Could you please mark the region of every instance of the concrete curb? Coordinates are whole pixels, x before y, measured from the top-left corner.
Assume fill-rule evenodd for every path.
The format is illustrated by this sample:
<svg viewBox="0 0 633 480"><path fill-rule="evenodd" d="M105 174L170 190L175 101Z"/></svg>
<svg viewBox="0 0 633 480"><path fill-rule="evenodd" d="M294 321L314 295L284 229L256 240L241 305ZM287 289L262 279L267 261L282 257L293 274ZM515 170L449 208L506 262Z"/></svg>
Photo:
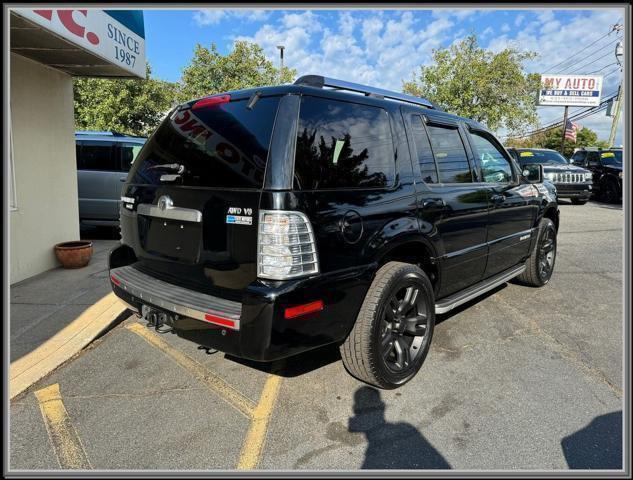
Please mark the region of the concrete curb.
<svg viewBox="0 0 633 480"><path fill-rule="evenodd" d="M10 364L10 400L15 397L63 363L78 353L110 326L127 307L112 293L109 293L87 309L67 326L33 351Z"/></svg>

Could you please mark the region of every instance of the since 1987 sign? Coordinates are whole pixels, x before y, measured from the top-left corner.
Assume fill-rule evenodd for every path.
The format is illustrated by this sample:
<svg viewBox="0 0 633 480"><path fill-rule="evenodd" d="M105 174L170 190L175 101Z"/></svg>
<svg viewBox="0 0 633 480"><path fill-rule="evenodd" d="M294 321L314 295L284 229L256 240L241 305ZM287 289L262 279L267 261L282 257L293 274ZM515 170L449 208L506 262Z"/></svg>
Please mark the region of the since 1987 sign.
<svg viewBox="0 0 633 480"><path fill-rule="evenodd" d="M116 65L133 75L144 79L146 70L144 29L142 11L126 10L103 10L87 8L73 9L21 9L14 9L19 15L71 42L79 47L100 57L111 64Z"/></svg>
<svg viewBox="0 0 633 480"><path fill-rule="evenodd" d="M603 76L581 75L571 75L541 74L541 86L539 92L539 105L544 106L599 106L603 80Z"/></svg>

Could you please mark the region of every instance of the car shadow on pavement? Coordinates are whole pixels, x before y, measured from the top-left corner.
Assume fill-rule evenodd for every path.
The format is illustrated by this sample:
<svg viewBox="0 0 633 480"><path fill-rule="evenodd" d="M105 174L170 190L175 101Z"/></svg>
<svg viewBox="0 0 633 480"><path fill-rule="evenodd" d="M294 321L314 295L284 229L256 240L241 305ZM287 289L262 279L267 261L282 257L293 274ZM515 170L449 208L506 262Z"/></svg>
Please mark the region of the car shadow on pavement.
<svg viewBox="0 0 633 480"><path fill-rule="evenodd" d="M367 447L364 460L361 468L366 469L451 469L450 465L446 460L414 426L405 422L390 423L385 420L385 405L378 390L368 386L364 386L355 391L353 408L354 416L349 419L348 429L350 433L361 433L365 435L367 443Z"/></svg>
<svg viewBox="0 0 633 480"><path fill-rule="evenodd" d="M586 427L562 439L561 444L569 469L622 469L622 411L615 411L594 418Z"/></svg>
<svg viewBox="0 0 633 480"><path fill-rule="evenodd" d="M617 210L622 210L622 203L608 203L600 201L595 200L591 200L591 204L600 208L603 208Z"/></svg>
<svg viewBox="0 0 633 480"><path fill-rule="evenodd" d="M289 357L277 362L258 362L239 358L226 354L225 359L268 373L274 371L277 375L288 378L293 377L297 377L341 360L338 344L331 344Z"/></svg>

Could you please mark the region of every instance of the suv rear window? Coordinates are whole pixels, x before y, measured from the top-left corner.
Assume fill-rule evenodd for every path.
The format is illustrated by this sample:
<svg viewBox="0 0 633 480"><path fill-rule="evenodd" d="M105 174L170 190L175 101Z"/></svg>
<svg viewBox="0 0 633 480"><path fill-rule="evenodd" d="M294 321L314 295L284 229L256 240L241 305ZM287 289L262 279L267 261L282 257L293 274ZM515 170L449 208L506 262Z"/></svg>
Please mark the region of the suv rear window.
<svg viewBox="0 0 633 480"><path fill-rule="evenodd" d="M247 100L239 100L194 110L174 111L165 119L145 145L134 162L130 174L133 184L171 184L191 186L238 188L262 188L270 140L278 104L280 97L262 97L251 110L247 109ZM174 181L161 180L161 176L177 173L172 169L163 166L170 164L182 165L186 171Z"/></svg>
<svg viewBox="0 0 633 480"><path fill-rule="evenodd" d="M308 96L303 96L301 103L295 163L295 188L307 190L343 188L367 188L384 187L393 184L395 167L395 159L389 120L387 112L381 108L353 103Z"/></svg>
<svg viewBox="0 0 633 480"><path fill-rule="evenodd" d="M110 142L86 141L78 141L76 144L76 149L77 169L82 170L113 171L117 171L121 170L116 161L115 154L115 146Z"/></svg>

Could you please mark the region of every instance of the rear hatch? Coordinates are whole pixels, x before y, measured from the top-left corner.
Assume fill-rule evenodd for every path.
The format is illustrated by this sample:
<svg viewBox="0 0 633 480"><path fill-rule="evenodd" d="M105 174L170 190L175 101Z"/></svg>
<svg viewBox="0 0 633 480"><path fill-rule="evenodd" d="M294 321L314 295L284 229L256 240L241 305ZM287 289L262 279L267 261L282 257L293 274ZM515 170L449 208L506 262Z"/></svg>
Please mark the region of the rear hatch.
<svg viewBox="0 0 633 480"><path fill-rule="evenodd" d="M225 95L187 104L174 110L162 123L148 141L134 162L123 195L134 199L134 206L123 204L121 220L122 238L135 249L138 258L137 269L171 283L209 294L239 300L243 289L256 278L257 224L259 203L272 131L279 100L278 96L260 97L255 104L247 98L236 100Z"/></svg>

